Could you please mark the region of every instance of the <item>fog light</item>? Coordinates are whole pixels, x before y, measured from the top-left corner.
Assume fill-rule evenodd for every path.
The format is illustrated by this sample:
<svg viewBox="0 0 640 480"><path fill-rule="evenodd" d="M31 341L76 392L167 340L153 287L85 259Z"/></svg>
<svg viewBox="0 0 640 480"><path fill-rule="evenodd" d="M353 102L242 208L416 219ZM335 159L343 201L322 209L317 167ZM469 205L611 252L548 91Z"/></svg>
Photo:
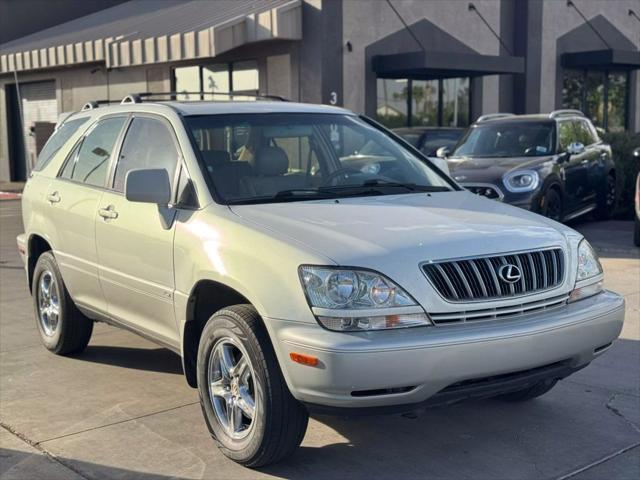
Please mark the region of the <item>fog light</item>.
<svg viewBox="0 0 640 480"><path fill-rule="evenodd" d="M604 282L600 281L595 283L578 288L575 288L571 293L567 302L570 303L593 296L603 291L603 283Z"/></svg>

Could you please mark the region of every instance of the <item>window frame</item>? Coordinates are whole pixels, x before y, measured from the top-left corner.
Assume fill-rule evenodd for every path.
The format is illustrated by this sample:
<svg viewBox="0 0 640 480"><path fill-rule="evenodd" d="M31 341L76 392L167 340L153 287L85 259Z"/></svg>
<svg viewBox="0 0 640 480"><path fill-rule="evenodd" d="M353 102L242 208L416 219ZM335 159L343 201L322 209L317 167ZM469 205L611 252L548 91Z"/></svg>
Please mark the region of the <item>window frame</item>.
<svg viewBox="0 0 640 480"><path fill-rule="evenodd" d="M176 79L176 70L181 68L197 66L199 70L199 92L190 92L188 93L199 94L200 100L204 100L206 95L211 95L215 101L216 96L221 97L228 94L229 97L246 95L251 96L259 95L260 89L260 65L258 59L251 58L249 59L243 59L225 62L218 62L205 64L187 65L175 66L171 68L171 74L170 81L171 91L176 93L171 95L171 100L176 100L181 93L176 91L177 80ZM233 79L233 65L237 63L243 63L245 62L255 62L258 76L258 87L254 90L234 90ZM204 79L204 68L217 65L225 65L228 78L229 92L217 92L214 96L209 93L205 92L203 83Z"/></svg>
<svg viewBox="0 0 640 480"><path fill-rule="evenodd" d="M64 181L89 188L97 189L103 191L108 190L108 182L111 170L114 160L114 154L119 151L120 143L124 130L128 125L130 114L118 112L118 113L109 114L96 118L94 122L88 127L82 135L73 145L70 151L56 173L56 180ZM70 161L75 161L80 151L83 142L95 129L102 122L109 119L123 117L125 120L114 143L107 165L106 175L102 185L94 185L84 182L80 182L71 178L66 178L61 176Z"/></svg>
<svg viewBox="0 0 640 480"><path fill-rule="evenodd" d="M431 78L430 79L410 78L406 78L407 82L406 114L407 118L405 125L397 128L410 128L414 127L413 122L413 81L436 81L438 89L437 94L437 100L436 125L415 125L415 127L440 128L460 128L464 129L470 127L473 123L472 119L473 97L473 86L472 77L465 76L459 77ZM462 126L458 125L443 125L444 117L444 81L457 78L464 79L469 81L468 100L468 112L467 110L468 120L467 125ZM376 85L378 80L404 80L405 78L376 77ZM376 92L376 112L378 108L378 92Z"/></svg>
<svg viewBox="0 0 640 480"><path fill-rule="evenodd" d="M624 120L623 125L624 131L628 131L630 123L630 115L631 77L629 71L607 68L603 69L591 68L568 68L563 70L562 77L563 86L561 88L561 106L564 107L565 101L563 91L565 78L572 73L577 73L580 79L580 99L579 97L580 110L590 117L592 113L587 110L587 93L586 84L587 78L590 72L602 72L604 77L603 84L603 95L602 99L603 105L603 123L602 128L609 132L609 102L610 74L615 73L623 74L625 77L625 99Z"/></svg>
<svg viewBox="0 0 640 480"><path fill-rule="evenodd" d="M119 192L114 189L115 175L118 162L120 158L126 137L135 118L149 118L160 121L169 129L170 136L178 154L173 178L171 182L172 189L170 207L184 208L177 205L177 195L179 176L183 167L191 179L192 177L186 165L183 152L179 142L175 129L169 119L162 115L146 112L132 112L128 114L129 118L125 124L117 142L117 149L113 149L117 154L112 160L107 178L107 185L104 189L110 192L121 196L125 196L125 192ZM194 183L194 188L198 205L201 203ZM188 207L190 210L194 207Z"/></svg>

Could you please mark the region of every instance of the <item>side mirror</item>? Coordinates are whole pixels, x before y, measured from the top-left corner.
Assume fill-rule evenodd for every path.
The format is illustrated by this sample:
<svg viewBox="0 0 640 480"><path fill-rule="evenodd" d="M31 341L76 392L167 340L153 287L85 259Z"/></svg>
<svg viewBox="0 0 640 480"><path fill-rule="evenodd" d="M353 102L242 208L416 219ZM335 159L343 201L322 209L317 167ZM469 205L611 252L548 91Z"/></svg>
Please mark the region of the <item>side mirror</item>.
<svg viewBox="0 0 640 480"><path fill-rule="evenodd" d="M135 169L128 172L125 179L125 193L126 199L133 202L150 203L161 205L163 206L168 205L171 199L171 188L169 176L166 169Z"/></svg>
<svg viewBox="0 0 640 480"><path fill-rule="evenodd" d="M573 142L568 145L568 146L566 150L568 154L573 155L577 155L583 153L585 150L585 145L579 142Z"/></svg>
<svg viewBox="0 0 640 480"><path fill-rule="evenodd" d="M441 158L437 157L439 158L431 158L432 162L441 170L445 173L450 176L450 173L448 163L445 159Z"/></svg>
<svg viewBox="0 0 640 480"><path fill-rule="evenodd" d="M448 158L451 154L451 149L448 147L445 146L438 148L436 152L436 157L439 158L444 159Z"/></svg>

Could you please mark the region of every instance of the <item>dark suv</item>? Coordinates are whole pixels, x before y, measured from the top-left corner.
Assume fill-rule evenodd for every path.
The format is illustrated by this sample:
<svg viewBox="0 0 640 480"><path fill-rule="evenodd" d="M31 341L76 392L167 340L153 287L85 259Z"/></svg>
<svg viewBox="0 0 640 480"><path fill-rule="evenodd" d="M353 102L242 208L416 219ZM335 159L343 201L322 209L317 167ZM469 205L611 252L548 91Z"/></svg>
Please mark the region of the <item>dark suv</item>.
<svg viewBox="0 0 640 480"><path fill-rule="evenodd" d="M598 219L605 219L611 216L616 196L615 169L610 146L601 140L595 127L579 110L558 110L549 114L517 115L501 113L482 116L469 129L452 152L444 148L438 151L439 156L447 158L452 176L461 184L475 193L531 210L558 221L565 221L593 211Z"/></svg>

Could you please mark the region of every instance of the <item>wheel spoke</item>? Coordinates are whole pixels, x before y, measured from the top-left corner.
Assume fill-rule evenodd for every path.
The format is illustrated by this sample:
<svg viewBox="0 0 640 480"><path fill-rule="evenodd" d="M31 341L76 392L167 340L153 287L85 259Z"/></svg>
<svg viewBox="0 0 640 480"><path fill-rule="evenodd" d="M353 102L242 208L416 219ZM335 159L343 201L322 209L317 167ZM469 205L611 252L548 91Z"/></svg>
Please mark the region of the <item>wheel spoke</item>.
<svg viewBox="0 0 640 480"><path fill-rule="evenodd" d="M237 404L239 408L249 419L253 419L255 412L255 405L254 401L251 397L247 388L245 387L240 387L239 392L240 395L237 401Z"/></svg>
<svg viewBox="0 0 640 480"><path fill-rule="evenodd" d="M232 357L231 347L223 343L219 348L219 356L221 371L222 375L227 379L231 378L234 366L233 355Z"/></svg>
<svg viewBox="0 0 640 480"><path fill-rule="evenodd" d="M240 358L235 366L232 371L232 375L241 378L247 370L248 368L248 363L246 359L243 354Z"/></svg>
<svg viewBox="0 0 640 480"><path fill-rule="evenodd" d="M211 383L210 388L211 395L223 398L226 400L227 394L228 396L228 391L226 390L222 380L218 380Z"/></svg>

